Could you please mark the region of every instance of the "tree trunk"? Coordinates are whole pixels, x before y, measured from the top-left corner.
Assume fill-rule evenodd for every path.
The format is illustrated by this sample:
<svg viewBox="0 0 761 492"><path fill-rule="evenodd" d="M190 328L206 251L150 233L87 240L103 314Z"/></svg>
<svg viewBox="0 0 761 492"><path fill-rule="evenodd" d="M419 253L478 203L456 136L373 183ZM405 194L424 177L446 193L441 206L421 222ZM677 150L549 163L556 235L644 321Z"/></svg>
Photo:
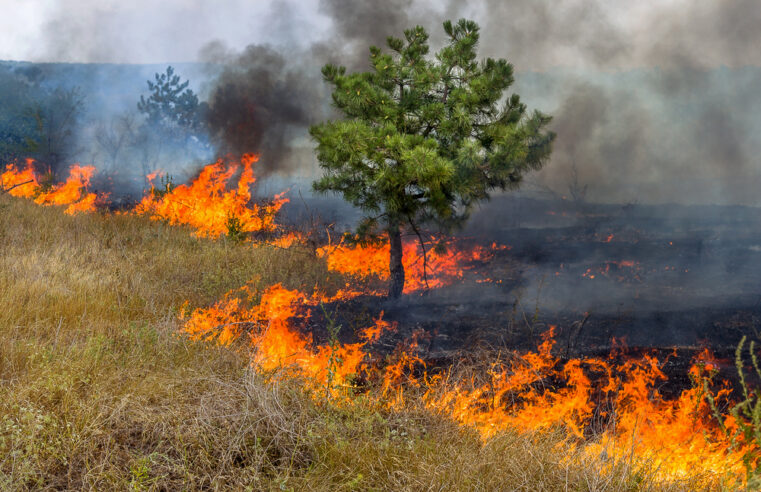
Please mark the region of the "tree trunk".
<svg viewBox="0 0 761 492"><path fill-rule="evenodd" d="M390 248L390 261L389 265L390 275L389 298L399 298L402 294L404 288L405 278L404 266L402 261L403 255L402 243L400 229L398 223L389 224L388 232Z"/></svg>

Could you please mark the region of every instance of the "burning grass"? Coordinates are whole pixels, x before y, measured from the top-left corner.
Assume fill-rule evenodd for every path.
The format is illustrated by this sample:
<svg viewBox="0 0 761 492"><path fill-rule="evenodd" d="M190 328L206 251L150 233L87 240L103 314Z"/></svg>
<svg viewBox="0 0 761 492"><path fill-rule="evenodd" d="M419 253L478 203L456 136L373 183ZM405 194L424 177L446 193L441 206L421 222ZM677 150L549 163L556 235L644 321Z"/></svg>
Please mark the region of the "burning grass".
<svg viewBox="0 0 761 492"><path fill-rule="evenodd" d="M396 411L367 405L327 406L307 396L299 378L285 378L280 371L252 371L246 352L219 348L177 337L177 310L186 299L197 305L208 305L232 287L257 277L252 289L283 282L293 288L337 282L319 261L306 261L301 253L194 238L182 230L134 216L93 215L64 216L59 211L3 195L0 199L0 289L2 338L0 350L0 485L5 490L52 489L134 490L220 489L409 490L433 489L530 490L624 490L636 483L641 489L682 490L690 484L654 485L649 469L616 465L615 472L600 474L604 461L581 456L575 463L565 459L571 451L555 433L535 435L501 432L484 442L477 433L419 407Z"/></svg>
<svg viewBox="0 0 761 492"><path fill-rule="evenodd" d="M535 352L499 357L484 353L488 363L430 372L416 354L414 337L383 360L370 356L373 342L395 327L379 314L360 328L358 342L340 343L329 311L315 317L325 304L378 293L375 282L387 278L385 246L337 244L310 253L298 247L284 248L300 238L279 229L274 220L279 204L250 206L253 156L247 156L237 168L217 163L206 167L195 182L148 194L134 214L65 214L8 196L0 196L0 299L7 308L0 312L0 326L8 328L0 349L0 451L0 479L4 488L181 488L326 489L696 490L740 487L743 474L742 458L756 448L733 448L715 424L699 384L672 402L661 398L656 387L663 378L657 359L646 358L622 363L600 359L562 361L553 356L551 333ZM446 253L433 252L425 269L417 241L405 243L410 292L457 282L472 262L485 261L496 248L463 248L452 244ZM7 168L2 188L44 204L55 202L40 197L75 189L80 197L68 204L88 203L86 175L74 173L67 183L43 188L33 171ZM229 237L231 217L241 232L275 232L272 244L243 242ZM328 325L329 341L316 344L311 330L317 321ZM696 382L712 368L708 357L696 363ZM721 407L724 395L720 390L713 402ZM191 226L191 234L173 224ZM723 421L731 433L732 418Z"/></svg>
<svg viewBox="0 0 761 492"><path fill-rule="evenodd" d="M70 169L68 178L63 182L55 184L50 183L42 184L37 172L34 167L34 162L30 158L23 169L19 169L15 164L7 164L5 170L0 176L0 191L7 190L11 195L20 197L33 198L36 203L43 205L55 205L66 206L64 212L71 215L81 212L90 212L95 211L97 201L104 202L108 195L97 195L89 191L90 182L95 170L95 166L87 166L73 165Z"/></svg>
<svg viewBox="0 0 761 492"><path fill-rule="evenodd" d="M301 325L311 323L311 310L321 299L276 285L253 300L249 289L240 289L239 296L193 312L184 325L191 336L228 344L243 338L252 349L252 365L265 373L276 369L302 381L303 388L317 400L348 408L368 405L394 412L423 411L444 417L476 431L485 443L506 432L519 432L529 435L559 432L570 461L577 464L600 459L600 474L618 472L622 466L651 470L650 481L661 486L687 483L705 488L742 486L746 466L757 467L758 449L752 438L733 442L717 424L705 392L725 404L729 389L711 386L715 365L708 351L695 360L691 374L695 386L684 390L677 399L662 398L657 386L667 379L660 368L662 362L653 356L618 360L614 353L609 359L589 358L561 361L551 353L555 342L551 329L536 352L513 353L506 357L485 354L487 362L479 367L427 371L423 360L416 356L417 341L413 339L381 364L372 362L366 344L394 326L379 319L361 333L366 342L354 344L328 343L316 346ZM728 425L729 434L737 435L741 428L734 422Z"/></svg>
<svg viewBox="0 0 761 492"><path fill-rule="evenodd" d="M133 213L149 216L153 220L161 220L173 225L190 225L194 230L194 234L200 237L218 237L225 234L230 234L233 226L237 234L261 233L272 232L275 228L274 220L278 211L287 200L279 194L271 203L259 205L250 205L252 197L250 189L255 181L252 165L258 161L258 155L246 154L241 158L240 165L226 163L221 160L202 169L199 176L190 184L174 186L168 181L163 189L157 188L154 183L159 173L152 173L148 177L152 184L151 190L140 202ZM227 184L240 171L236 188L227 191Z"/></svg>

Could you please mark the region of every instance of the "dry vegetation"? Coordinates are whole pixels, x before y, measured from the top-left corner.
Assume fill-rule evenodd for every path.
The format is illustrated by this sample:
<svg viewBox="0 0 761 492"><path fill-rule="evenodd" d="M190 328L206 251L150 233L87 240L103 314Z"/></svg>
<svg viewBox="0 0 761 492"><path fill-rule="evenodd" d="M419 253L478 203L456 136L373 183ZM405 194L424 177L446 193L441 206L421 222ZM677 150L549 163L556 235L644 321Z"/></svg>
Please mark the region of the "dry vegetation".
<svg viewBox="0 0 761 492"><path fill-rule="evenodd" d="M208 304L252 278L261 287L279 282L296 287L335 281L320 262L299 252L192 238L188 231L130 216L98 215L65 216L61 211L6 196L0 196L0 489L6 490L551 490L695 490L689 482L666 486L651 483L652 471L620 465L611 470L600 457L568 459L569 450L557 436L501 434L483 443L475 433L422 411L388 412L359 404L349 409L318 405L301 391L299 382L251 372L243 352L190 342L178 333L177 312L185 300L196 306Z"/></svg>

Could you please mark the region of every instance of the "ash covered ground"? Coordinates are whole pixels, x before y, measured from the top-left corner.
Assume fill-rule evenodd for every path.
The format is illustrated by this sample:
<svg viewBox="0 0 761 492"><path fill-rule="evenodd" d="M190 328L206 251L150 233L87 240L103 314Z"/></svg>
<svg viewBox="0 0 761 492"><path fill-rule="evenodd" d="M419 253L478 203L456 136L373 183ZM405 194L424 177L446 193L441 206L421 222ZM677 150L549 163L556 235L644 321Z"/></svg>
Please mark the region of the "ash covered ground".
<svg viewBox="0 0 761 492"><path fill-rule="evenodd" d="M421 294L406 295L399 301L365 297L334 308L340 322L349 327L359 314L384 311L384 319L397 322L400 328L382 339L376 350L386 353L418 331L422 358L433 364L451 362L478 348L497 351L533 349L548 326L556 325L556 351L561 357L606 356L616 347L627 346L627 354L655 353L665 361L664 371L670 374L669 385L688 385L686 370L693 356L704 348L710 348L731 374L734 349L744 335L757 338L761 328L761 215L756 207L729 206L639 205L604 205L506 195L497 197L476 212L460 235L464 241L487 245L494 241L509 248L496 251L492 260L475 265L458 283ZM353 217L343 209L330 207L327 200L320 208L339 225L349 223ZM344 337L351 338L351 330L344 330Z"/></svg>

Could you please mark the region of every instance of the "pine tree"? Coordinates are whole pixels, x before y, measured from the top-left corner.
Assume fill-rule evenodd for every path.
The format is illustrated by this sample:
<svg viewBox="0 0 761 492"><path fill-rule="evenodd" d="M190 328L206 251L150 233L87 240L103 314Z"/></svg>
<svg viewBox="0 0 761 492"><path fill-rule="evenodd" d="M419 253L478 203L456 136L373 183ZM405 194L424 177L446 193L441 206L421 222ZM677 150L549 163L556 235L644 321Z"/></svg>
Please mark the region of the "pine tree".
<svg viewBox="0 0 761 492"><path fill-rule="evenodd" d="M454 24L449 20L443 24L449 42L433 56L429 56L428 33L420 26L404 31L404 39L388 37L389 52L370 46L371 71L347 74L344 66L327 65L321 70L325 80L333 86L333 103L346 117L314 126L309 130L317 145L317 156L324 175L313 184L316 191L337 193L366 214L357 231L361 238L382 231L387 234L390 246L390 297L400 297L404 287L401 234L407 226L416 230L419 224L430 222L448 230L465 222L473 205L488 198L491 190L516 188L525 172L540 168L549 156L554 135L545 129L551 118L536 111L528 115L518 95L504 96L513 81L513 66L503 59L476 60L480 29L475 22L463 19Z"/></svg>
<svg viewBox="0 0 761 492"><path fill-rule="evenodd" d="M198 132L202 126L201 109L197 95L189 87L189 81L181 82L180 76L176 75L172 66L168 66L165 73L156 73L154 83L148 79L147 83L150 94L148 98L141 95L137 105L139 111L145 115L149 124L157 128L177 132L177 130L187 133Z"/></svg>

